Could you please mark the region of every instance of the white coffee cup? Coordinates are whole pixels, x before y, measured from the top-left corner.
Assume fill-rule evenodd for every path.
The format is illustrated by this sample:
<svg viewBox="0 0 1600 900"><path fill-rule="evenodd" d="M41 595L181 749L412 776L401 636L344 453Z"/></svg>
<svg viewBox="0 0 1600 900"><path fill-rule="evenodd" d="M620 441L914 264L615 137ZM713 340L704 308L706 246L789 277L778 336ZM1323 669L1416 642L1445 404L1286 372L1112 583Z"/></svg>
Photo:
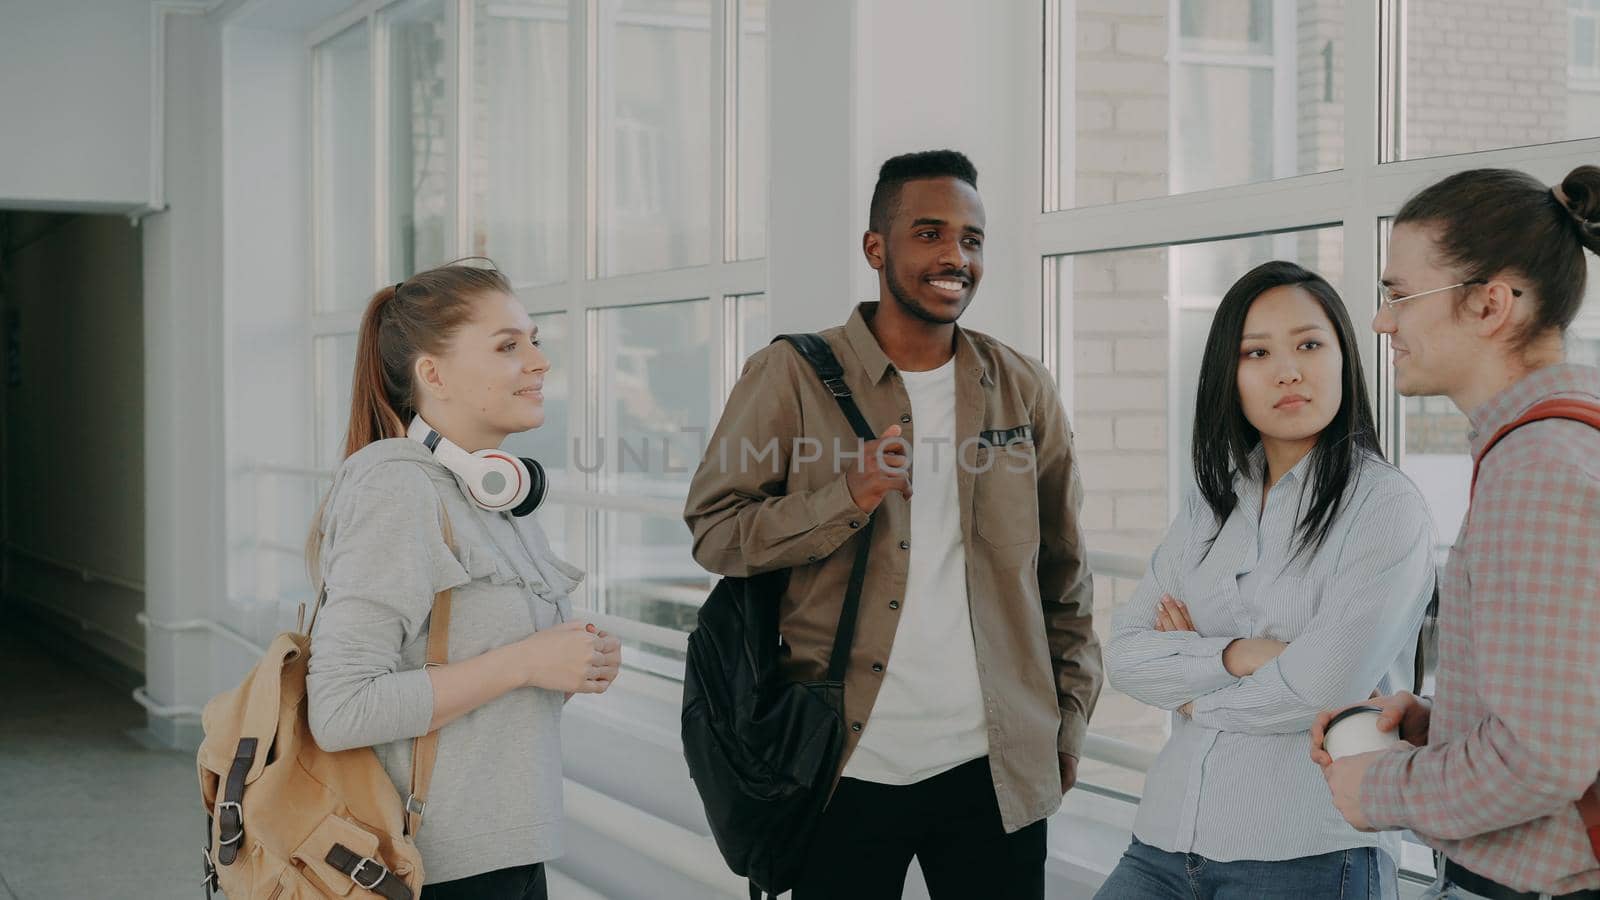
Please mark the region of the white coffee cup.
<svg viewBox="0 0 1600 900"><path fill-rule="evenodd" d="M1395 732L1380 732L1377 726L1382 710L1378 706L1360 705L1343 710L1332 718L1325 730L1323 747L1334 760L1356 754L1387 749L1403 742Z"/></svg>

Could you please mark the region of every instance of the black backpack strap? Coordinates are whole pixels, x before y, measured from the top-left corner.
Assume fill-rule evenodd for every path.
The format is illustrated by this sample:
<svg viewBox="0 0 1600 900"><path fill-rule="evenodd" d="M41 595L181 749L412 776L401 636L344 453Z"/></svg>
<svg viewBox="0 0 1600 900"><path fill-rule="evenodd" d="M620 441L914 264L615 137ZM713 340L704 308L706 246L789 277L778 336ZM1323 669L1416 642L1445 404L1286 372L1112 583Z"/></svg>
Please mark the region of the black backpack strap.
<svg viewBox="0 0 1600 900"><path fill-rule="evenodd" d="M826 340L816 334L783 334L774 339L787 341L815 370L820 380L833 396L859 438L863 441L877 440L877 436L861 412L843 378L843 369ZM828 681L843 683L853 642L875 518L869 514L860 535L830 658Z"/></svg>
<svg viewBox="0 0 1600 900"><path fill-rule="evenodd" d="M855 402L852 393L843 379L843 369L827 341L817 334L783 334L774 339L788 341L813 368L824 385L835 398L859 438L864 441L877 440L877 435L862 414Z"/></svg>

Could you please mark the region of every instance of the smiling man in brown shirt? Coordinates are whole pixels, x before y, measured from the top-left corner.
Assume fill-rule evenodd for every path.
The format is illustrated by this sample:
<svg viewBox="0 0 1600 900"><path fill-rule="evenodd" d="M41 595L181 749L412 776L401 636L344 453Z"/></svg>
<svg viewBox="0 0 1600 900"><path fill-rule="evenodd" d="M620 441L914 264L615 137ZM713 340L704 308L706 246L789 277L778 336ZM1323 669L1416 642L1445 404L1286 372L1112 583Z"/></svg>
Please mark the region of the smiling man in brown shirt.
<svg viewBox="0 0 1600 900"><path fill-rule="evenodd" d="M823 332L864 415L881 437L863 446L812 369L787 342L778 342L750 357L693 480L685 512L698 562L713 573L743 576L789 568L779 619L787 673L796 680L819 680L825 673L859 534L870 536L870 555L845 687L848 739L840 782L822 817L795 900L900 897L911 858L917 857L933 898L1043 898L1046 821L1076 779L1077 760L1102 679L1100 649L1091 627L1092 587L1078 515L1082 493L1068 425L1053 380L1039 363L988 336L956 326L981 281L985 218L971 161L955 151L931 151L892 158L881 168L862 249L879 276L880 300L860 305L846 324Z"/></svg>

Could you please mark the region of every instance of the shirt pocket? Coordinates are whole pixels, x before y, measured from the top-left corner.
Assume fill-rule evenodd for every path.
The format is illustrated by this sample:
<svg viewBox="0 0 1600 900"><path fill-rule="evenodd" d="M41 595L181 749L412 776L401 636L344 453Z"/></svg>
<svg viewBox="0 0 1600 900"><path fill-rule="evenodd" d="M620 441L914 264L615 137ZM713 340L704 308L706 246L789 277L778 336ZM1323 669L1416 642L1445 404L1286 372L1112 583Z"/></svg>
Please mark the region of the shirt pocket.
<svg viewBox="0 0 1600 900"><path fill-rule="evenodd" d="M1037 545L1040 539L1038 503L1036 446L1032 440L1016 440L1003 446L979 444L972 460L974 476L974 528L985 543L997 548L1011 548Z"/></svg>
<svg viewBox="0 0 1600 900"><path fill-rule="evenodd" d="M1293 576L1281 576L1262 586L1252 604L1258 612L1259 626L1258 637L1289 642L1299 637L1317 611L1320 591L1318 583L1311 579Z"/></svg>

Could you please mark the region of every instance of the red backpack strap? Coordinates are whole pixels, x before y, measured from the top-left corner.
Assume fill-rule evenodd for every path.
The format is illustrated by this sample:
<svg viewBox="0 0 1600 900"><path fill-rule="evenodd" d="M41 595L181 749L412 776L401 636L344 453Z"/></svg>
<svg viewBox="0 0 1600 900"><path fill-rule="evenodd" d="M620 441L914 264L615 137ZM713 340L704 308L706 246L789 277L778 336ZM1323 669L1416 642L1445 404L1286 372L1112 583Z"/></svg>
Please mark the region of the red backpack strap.
<svg viewBox="0 0 1600 900"><path fill-rule="evenodd" d="M1585 401L1568 399L1552 399L1536 404L1516 420L1499 430L1486 444L1474 460L1472 487L1474 493L1481 463L1486 455L1502 440L1512 432L1528 424L1547 419L1566 419L1580 422L1600 430L1600 405Z"/></svg>

